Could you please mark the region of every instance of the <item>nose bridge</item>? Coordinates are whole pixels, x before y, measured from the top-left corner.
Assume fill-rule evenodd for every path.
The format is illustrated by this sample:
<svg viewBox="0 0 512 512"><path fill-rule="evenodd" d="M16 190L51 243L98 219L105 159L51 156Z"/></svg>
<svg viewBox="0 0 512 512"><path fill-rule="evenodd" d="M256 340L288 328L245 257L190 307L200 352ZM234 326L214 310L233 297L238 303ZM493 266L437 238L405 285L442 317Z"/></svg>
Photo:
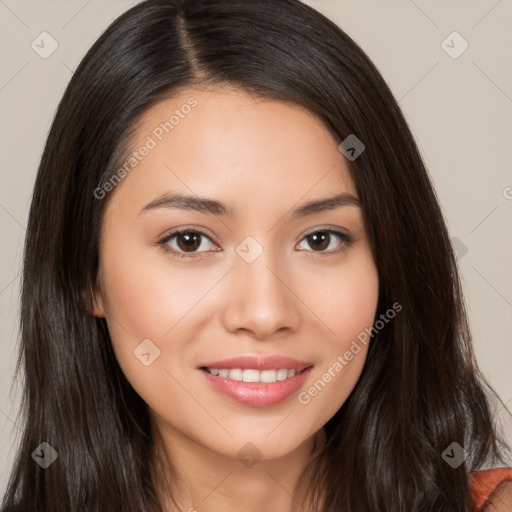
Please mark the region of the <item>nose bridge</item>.
<svg viewBox="0 0 512 512"><path fill-rule="evenodd" d="M287 328L292 330L296 329L299 318L293 294L287 286L291 274L282 270L285 266L283 261L279 261L274 251L261 245L256 245L255 240L246 239L236 249L233 272L231 272L227 302L224 311L224 322L227 330L234 331L241 329L252 331L257 338L264 338L279 330Z"/></svg>

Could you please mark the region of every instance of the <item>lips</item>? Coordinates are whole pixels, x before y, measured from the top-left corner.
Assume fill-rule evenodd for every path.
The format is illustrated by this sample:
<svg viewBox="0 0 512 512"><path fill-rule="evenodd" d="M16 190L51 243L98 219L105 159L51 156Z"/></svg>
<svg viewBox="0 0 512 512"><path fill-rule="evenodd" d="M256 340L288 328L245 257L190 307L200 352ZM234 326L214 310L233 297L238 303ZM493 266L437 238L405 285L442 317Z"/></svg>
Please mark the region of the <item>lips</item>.
<svg viewBox="0 0 512 512"><path fill-rule="evenodd" d="M313 364L282 356L270 356L266 357L248 356L242 356L235 358L224 360L206 362L198 367L206 382L212 389L234 401L247 406L260 407L271 406L285 400L298 390L305 382L312 369ZM225 372L236 373L240 377L238 369L243 371L245 377L246 371L250 374L254 373L274 371L280 372L286 369L290 372L290 377L273 382L245 382L210 373L208 369L221 369Z"/></svg>
<svg viewBox="0 0 512 512"><path fill-rule="evenodd" d="M230 359L207 362L199 365L200 369L210 368L233 369L239 368L243 370L246 369L265 370L294 369L298 374L313 364L312 363L304 362L284 356L276 355L271 356L262 357L254 356L242 356Z"/></svg>

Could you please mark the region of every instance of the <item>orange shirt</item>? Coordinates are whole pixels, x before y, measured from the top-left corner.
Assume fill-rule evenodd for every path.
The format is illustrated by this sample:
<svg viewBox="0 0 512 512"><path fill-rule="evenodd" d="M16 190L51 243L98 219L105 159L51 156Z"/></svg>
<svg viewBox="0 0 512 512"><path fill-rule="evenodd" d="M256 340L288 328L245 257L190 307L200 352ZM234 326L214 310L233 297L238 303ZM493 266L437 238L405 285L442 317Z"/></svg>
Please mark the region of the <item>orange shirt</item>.
<svg viewBox="0 0 512 512"><path fill-rule="evenodd" d="M470 488L473 507L472 512L480 512L494 490L502 483L506 481L512 481L512 468L497 468L495 469L484 470L475 472L470 475Z"/></svg>

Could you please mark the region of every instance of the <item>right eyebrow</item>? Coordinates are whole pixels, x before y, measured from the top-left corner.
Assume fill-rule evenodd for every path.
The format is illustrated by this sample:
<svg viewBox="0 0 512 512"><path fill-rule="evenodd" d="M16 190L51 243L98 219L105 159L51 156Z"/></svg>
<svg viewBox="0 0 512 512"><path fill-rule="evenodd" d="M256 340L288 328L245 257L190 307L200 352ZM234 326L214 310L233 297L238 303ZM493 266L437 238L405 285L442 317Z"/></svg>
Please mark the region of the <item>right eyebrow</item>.
<svg viewBox="0 0 512 512"><path fill-rule="evenodd" d="M226 204L219 201L207 198L176 193L177 194L165 194L147 204L142 210L142 212L161 207L196 211L210 213L216 215L223 215L235 218L236 216L232 208Z"/></svg>

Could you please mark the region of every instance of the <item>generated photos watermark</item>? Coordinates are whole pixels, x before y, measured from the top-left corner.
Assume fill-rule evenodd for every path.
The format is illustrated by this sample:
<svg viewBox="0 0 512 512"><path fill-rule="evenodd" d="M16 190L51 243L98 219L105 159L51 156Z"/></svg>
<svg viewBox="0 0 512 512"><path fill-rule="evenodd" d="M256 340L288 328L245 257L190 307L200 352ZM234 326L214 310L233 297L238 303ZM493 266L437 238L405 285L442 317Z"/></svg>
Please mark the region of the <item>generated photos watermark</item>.
<svg viewBox="0 0 512 512"><path fill-rule="evenodd" d="M371 328L366 328L357 335L357 340L353 340L351 345L347 351L342 355L338 355L335 361L317 381L305 391L299 393L298 400L301 404L306 405L310 403L312 399L319 394L333 378L343 370L349 363L362 349L361 344L366 346L372 337L378 333L387 324L402 310L402 305L396 302L385 313L381 314L378 320L376 320Z"/></svg>
<svg viewBox="0 0 512 512"><path fill-rule="evenodd" d="M169 134L199 103L195 98L191 97L179 109L175 109L174 113L165 121L164 121L154 128L141 147L130 155L119 169L104 183L93 191L95 199L101 199L105 198L106 194L114 189L116 185L136 167L163 139L165 135Z"/></svg>

